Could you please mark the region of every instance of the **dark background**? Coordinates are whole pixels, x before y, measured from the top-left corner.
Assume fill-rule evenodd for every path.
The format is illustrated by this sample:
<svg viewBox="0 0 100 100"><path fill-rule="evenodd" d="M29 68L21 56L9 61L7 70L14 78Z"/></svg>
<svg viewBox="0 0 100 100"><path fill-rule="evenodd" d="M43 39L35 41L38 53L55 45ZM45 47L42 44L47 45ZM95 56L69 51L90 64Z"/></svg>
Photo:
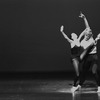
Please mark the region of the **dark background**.
<svg viewBox="0 0 100 100"><path fill-rule="evenodd" d="M70 35L71 32L75 32L79 35L85 28L84 23L84 21L78 17L81 11L85 14L87 18L92 30L93 30L94 38L100 31L100 0L0 0L0 72L27 72L58 71L73 71L74 69L71 64L70 59L70 46L69 44L64 38L60 31L60 26L62 25L66 26L64 30L67 35ZM98 41L98 57L100 53L100 44Z"/></svg>

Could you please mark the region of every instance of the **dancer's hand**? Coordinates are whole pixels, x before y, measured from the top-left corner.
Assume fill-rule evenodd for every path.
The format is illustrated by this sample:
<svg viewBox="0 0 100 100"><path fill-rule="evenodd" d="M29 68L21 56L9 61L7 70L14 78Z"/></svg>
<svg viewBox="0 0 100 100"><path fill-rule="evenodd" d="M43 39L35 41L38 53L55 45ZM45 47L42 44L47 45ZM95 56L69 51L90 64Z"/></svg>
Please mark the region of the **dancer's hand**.
<svg viewBox="0 0 100 100"><path fill-rule="evenodd" d="M96 38L95 41L95 45L96 45L98 40L100 40L100 33L99 33Z"/></svg>
<svg viewBox="0 0 100 100"><path fill-rule="evenodd" d="M78 17L82 18L85 18L85 15L81 12L80 11L80 16Z"/></svg>
<svg viewBox="0 0 100 100"><path fill-rule="evenodd" d="M63 32L64 28L63 24L60 29L61 32Z"/></svg>
<svg viewBox="0 0 100 100"><path fill-rule="evenodd" d="M97 36L98 39L100 39L100 32Z"/></svg>

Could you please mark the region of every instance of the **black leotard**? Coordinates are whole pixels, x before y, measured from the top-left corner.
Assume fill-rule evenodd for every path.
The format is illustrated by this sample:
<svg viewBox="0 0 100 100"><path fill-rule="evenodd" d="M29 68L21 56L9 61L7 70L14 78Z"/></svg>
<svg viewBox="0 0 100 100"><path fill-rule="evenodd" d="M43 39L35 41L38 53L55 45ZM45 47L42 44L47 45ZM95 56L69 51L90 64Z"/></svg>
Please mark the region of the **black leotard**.
<svg viewBox="0 0 100 100"><path fill-rule="evenodd" d="M73 59L79 56L80 55L81 47L79 45L79 47L75 45L72 49L71 47L71 58Z"/></svg>

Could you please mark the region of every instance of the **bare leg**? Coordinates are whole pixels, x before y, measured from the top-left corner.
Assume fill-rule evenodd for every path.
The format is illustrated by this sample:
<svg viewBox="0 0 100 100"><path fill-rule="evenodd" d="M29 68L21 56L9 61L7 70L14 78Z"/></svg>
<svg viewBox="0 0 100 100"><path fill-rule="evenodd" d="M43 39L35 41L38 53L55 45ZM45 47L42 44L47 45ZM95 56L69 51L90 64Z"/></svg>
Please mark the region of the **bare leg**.
<svg viewBox="0 0 100 100"><path fill-rule="evenodd" d="M76 76L74 80L74 86L76 86L76 84L79 78L79 61L77 59L73 59L73 65L75 70Z"/></svg>
<svg viewBox="0 0 100 100"><path fill-rule="evenodd" d="M79 67L79 61L77 59L73 59L73 65L77 76L79 76L79 70L78 65Z"/></svg>
<svg viewBox="0 0 100 100"><path fill-rule="evenodd" d="M87 53L87 50L86 50L80 55L80 59L83 60L83 59Z"/></svg>
<svg viewBox="0 0 100 100"><path fill-rule="evenodd" d="M90 46L81 53L80 58L81 61L87 57L87 55L93 47L95 45L92 45Z"/></svg>

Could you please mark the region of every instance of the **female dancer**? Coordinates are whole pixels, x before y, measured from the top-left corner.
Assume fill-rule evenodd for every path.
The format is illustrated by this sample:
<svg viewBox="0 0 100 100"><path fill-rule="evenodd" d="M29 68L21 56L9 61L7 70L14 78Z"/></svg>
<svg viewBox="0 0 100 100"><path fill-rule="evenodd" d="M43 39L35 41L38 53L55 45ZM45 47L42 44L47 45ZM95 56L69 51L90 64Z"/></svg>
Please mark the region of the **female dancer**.
<svg viewBox="0 0 100 100"><path fill-rule="evenodd" d="M71 59L76 73L76 77L75 77L73 86L75 87L77 82L79 78L79 66L78 68L79 64L79 57L80 53L79 55L81 47L80 46L80 40L86 30L84 30L80 35L78 39L78 37L75 33L71 33L71 39L69 38L68 37L64 32L63 29L64 31L64 26L61 26L60 30L63 35L65 38L65 40L66 38L69 43L70 43L71 47Z"/></svg>

